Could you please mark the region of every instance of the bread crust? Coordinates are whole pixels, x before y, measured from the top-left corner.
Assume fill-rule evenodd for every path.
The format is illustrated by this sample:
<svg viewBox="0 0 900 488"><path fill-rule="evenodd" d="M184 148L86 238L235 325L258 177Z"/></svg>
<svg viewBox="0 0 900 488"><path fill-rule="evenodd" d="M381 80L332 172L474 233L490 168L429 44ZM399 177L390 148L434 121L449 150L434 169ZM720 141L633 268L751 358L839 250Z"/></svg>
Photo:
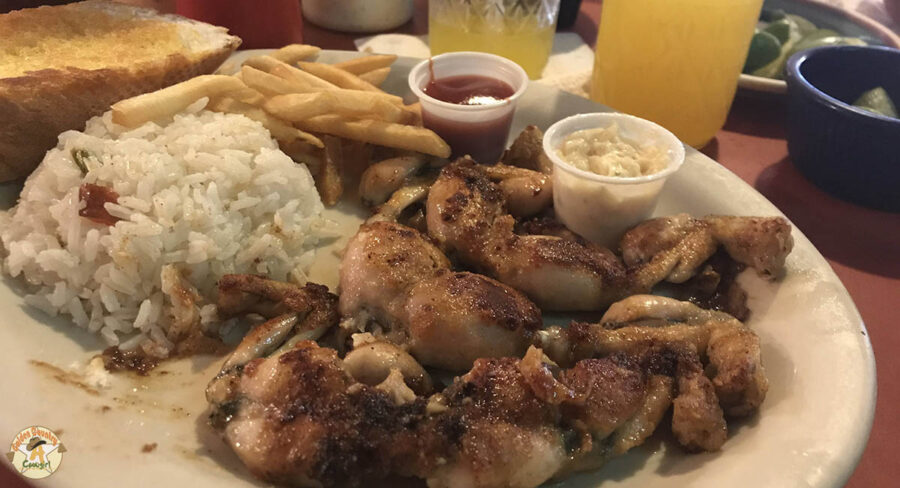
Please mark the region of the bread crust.
<svg viewBox="0 0 900 488"><path fill-rule="evenodd" d="M90 70L74 68L50 69L29 72L22 76L0 79L0 183L26 177L39 164L47 150L55 146L59 134L67 130L82 130L87 120L106 111L115 102L142 93L153 91L217 69L240 44L240 38L224 34L221 47L203 51L172 54L166 57L132 66Z"/></svg>

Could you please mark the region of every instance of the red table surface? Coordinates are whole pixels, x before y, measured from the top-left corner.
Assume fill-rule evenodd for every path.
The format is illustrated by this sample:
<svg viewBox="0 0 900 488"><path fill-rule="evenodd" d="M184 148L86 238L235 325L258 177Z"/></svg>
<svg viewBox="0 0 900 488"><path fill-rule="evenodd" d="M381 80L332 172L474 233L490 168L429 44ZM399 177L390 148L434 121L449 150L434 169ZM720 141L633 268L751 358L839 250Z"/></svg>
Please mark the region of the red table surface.
<svg viewBox="0 0 900 488"><path fill-rule="evenodd" d="M900 464L896 460L896 448L900 446L900 380L900 362L893 353L900 350L900 327L895 327L897 306L900 301L900 215L870 210L835 199L815 187L803 178L793 166L787 153L784 123L784 103L778 99L765 99L739 94L734 103L725 126L704 152L750 184L771 201L807 236L826 258L851 294L865 322L875 351L878 373L878 397L874 423L868 445L856 470L846 486L851 488L899 486ZM330 31L305 23L304 42L328 49L356 50L353 41L357 36ZM601 6L600 0L584 0L573 30L591 44L595 41ZM395 31L419 34L427 33L427 0L416 0L416 14L413 20ZM25 488L29 486L5 466L0 472L0 487ZM171 1L131 1L136 3L172 5ZM64 468L53 476L66 476ZM0 433L11 438L16 433Z"/></svg>

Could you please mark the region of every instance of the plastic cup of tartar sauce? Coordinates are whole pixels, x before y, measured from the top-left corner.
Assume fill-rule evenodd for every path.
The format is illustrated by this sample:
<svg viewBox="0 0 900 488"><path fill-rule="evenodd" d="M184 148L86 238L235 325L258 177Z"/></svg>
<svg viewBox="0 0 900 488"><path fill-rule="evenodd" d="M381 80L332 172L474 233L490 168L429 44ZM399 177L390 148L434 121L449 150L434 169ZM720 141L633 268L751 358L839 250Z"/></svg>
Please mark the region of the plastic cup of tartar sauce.
<svg viewBox="0 0 900 488"><path fill-rule="evenodd" d="M416 65L411 71L408 78L410 89L420 100L424 126L439 134L452 148L452 158L469 155L479 162L485 164L495 164L505 148L517 102L528 86L529 78L525 72L518 64L501 56L477 52L453 52L435 56ZM426 88L431 80L436 80L474 75L499 80L511 88L513 93L498 103L485 105L467 105L442 101L426 93Z"/></svg>
<svg viewBox="0 0 900 488"><path fill-rule="evenodd" d="M666 129L652 122L636 117L619 113L589 113L572 116L558 121L546 131L543 141L544 150L553 163L553 195L555 211L560 221L570 229L589 240L613 248L626 230L650 216L656 205L660 193L667 179L682 166L686 151L680 140ZM568 163L560 152L561 144L573 133L584 129L607 128L615 124L618 128L618 134L621 140L639 148L654 146L665 156L666 164L660 171L641 176L607 176L580 169Z"/></svg>

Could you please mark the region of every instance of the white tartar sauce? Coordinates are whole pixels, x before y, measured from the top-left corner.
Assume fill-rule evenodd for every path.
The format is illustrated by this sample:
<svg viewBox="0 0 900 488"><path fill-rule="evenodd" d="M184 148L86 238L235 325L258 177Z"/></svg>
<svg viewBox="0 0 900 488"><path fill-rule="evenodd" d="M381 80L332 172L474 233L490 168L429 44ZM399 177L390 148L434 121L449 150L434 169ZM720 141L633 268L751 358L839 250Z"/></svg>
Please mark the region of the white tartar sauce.
<svg viewBox="0 0 900 488"><path fill-rule="evenodd" d="M620 177L637 177L657 173L666 168L669 159L663 150L653 145L639 146L619 137L619 128L615 123L608 127L579 130L568 135L563 141L558 150L559 157L569 164L581 170L605 176Z"/></svg>

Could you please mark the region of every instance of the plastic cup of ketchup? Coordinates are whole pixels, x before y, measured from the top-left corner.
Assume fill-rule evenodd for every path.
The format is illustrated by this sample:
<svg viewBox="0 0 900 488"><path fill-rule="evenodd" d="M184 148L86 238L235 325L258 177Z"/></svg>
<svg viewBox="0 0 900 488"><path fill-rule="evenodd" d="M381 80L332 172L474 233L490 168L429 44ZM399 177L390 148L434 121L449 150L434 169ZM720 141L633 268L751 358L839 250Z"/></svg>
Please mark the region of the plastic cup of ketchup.
<svg viewBox="0 0 900 488"><path fill-rule="evenodd" d="M474 52L454 52L435 56L416 65L409 74L408 80L411 89L421 102L423 124L443 138L451 146L453 158L468 155L482 164L495 164L505 149L517 101L527 87L528 77L525 71L517 64L505 58L491 54Z"/></svg>

